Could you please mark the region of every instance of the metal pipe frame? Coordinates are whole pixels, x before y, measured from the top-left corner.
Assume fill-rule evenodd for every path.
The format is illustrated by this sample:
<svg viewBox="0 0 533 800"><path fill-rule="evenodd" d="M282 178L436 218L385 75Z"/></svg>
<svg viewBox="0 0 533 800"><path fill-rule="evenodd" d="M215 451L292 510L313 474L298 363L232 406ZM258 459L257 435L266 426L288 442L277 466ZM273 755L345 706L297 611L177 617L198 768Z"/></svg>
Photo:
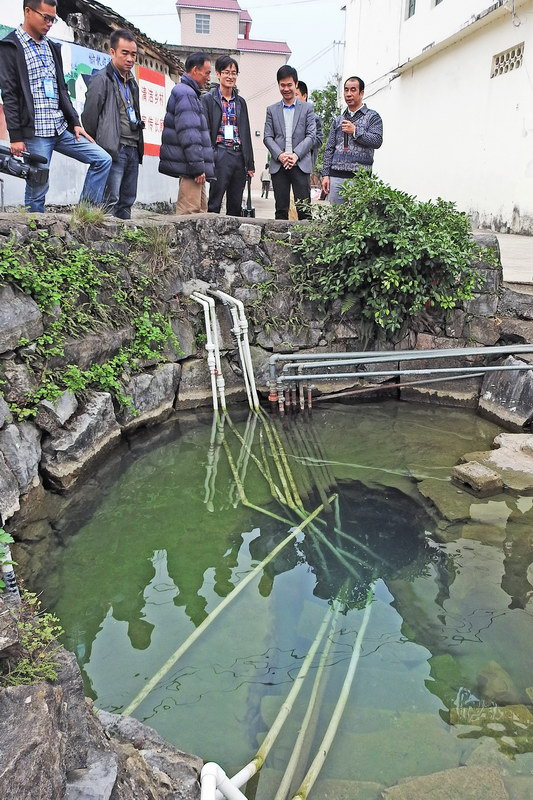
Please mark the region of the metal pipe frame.
<svg viewBox="0 0 533 800"><path fill-rule="evenodd" d="M533 369L533 364L524 365L496 366L459 367L440 368L395 370L383 370L367 372L331 373L304 375L281 375L277 377L277 384L282 385L285 383L294 381L342 379L351 378L366 378L394 376L423 375L454 373L464 374L509 371L524 371Z"/></svg>
<svg viewBox="0 0 533 800"><path fill-rule="evenodd" d="M453 348L438 350L405 350L373 351L354 351L343 353L274 354L269 360L270 380L275 383L276 379L276 366L279 361L292 362L295 369L299 363L304 368L303 362L318 362L317 366L327 361L343 363L379 363L389 361L397 361L466 356L510 355L524 353L533 353L533 344L516 345L509 346L500 346L461 348Z"/></svg>

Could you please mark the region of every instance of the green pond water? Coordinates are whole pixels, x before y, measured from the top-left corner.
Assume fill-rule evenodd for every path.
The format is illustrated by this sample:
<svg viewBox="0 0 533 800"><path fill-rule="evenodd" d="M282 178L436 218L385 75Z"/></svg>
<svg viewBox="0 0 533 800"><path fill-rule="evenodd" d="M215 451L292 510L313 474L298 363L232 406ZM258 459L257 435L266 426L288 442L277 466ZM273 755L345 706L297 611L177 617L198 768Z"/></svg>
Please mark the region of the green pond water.
<svg viewBox="0 0 533 800"><path fill-rule="evenodd" d="M231 774L253 758L288 693L328 608L338 611L319 696L292 789L296 789L320 743L339 696L370 590L370 616L349 701L312 797L336 796L325 791L329 781L360 781L391 785L403 778L474 763L501 763L512 775L531 776L533 768L532 579L532 499L501 495L484 501L474 498L449 484L450 467L465 453L489 448L500 429L468 411L394 403L325 407L274 426L307 513L316 509L322 494L339 494L330 511L286 546L220 615L133 712L178 747L219 763ZM99 486L97 477L86 487L91 499L78 501L59 535L63 545L49 555L46 572L36 579L46 605L62 619L65 645L77 655L88 694L99 708L121 712L191 633L300 520L274 496L250 452L271 470L271 481L283 489L272 452L272 429L261 421L244 419L215 431L209 419L187 415L165 426L166 434L146 434L114 463ZM293 748L317 672L318 656L254 789L256 798L273 799ZM450 519L430 515L417 486L430 479ZM251 503L287 521L244 506L239 500L228 453Z"/></svg>

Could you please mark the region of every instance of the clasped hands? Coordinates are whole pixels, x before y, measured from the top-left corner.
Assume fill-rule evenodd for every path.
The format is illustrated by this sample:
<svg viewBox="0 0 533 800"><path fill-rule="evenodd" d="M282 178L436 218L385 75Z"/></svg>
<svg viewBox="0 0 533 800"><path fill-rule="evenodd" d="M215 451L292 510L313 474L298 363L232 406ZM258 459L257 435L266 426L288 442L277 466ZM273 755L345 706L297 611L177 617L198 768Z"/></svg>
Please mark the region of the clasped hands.
<svg viewBox="0 0 533 800"><path fill-rule="evenodd" d="M278 159L282 165L286 170L293 168L296 164L298 160L298 156L294 153L288 153L284 152L279 155Z"/></svg>

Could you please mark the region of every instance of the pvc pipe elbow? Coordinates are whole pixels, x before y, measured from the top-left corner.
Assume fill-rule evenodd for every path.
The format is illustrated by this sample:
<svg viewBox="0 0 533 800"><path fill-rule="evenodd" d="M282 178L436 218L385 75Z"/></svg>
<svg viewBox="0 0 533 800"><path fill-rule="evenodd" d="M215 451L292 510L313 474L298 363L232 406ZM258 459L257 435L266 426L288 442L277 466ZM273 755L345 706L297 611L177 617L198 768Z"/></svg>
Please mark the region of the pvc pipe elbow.
<svg viewBox="0 0 533 800"><path fill-rule="evenodd" d="M217 764L213 762L207 762L201 770L201 800L215 800L217 787L227 800L246 800L245 795L234 785L221 767Z"/></svg>

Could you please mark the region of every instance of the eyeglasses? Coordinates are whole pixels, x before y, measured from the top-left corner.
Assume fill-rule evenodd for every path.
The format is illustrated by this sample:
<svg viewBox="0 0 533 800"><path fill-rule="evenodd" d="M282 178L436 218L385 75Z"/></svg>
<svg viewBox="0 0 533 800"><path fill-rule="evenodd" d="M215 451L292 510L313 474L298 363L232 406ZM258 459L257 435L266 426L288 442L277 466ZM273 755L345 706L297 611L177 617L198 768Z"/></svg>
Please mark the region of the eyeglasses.
<svg viewBox="0 0 533 800"><path fill-rule="evenodd" d="M219 74L229 77L235 77L239 74L235 71L224 70Z"/></svg>
<svg viewBox="0 0 533 800"><path fill-rule="evenodd" d="M54 24L58 21L58 17L45 14L35 9L28 7L29 8L36 13L42 17L45 21L46 22L50 24Z"/></svg>

